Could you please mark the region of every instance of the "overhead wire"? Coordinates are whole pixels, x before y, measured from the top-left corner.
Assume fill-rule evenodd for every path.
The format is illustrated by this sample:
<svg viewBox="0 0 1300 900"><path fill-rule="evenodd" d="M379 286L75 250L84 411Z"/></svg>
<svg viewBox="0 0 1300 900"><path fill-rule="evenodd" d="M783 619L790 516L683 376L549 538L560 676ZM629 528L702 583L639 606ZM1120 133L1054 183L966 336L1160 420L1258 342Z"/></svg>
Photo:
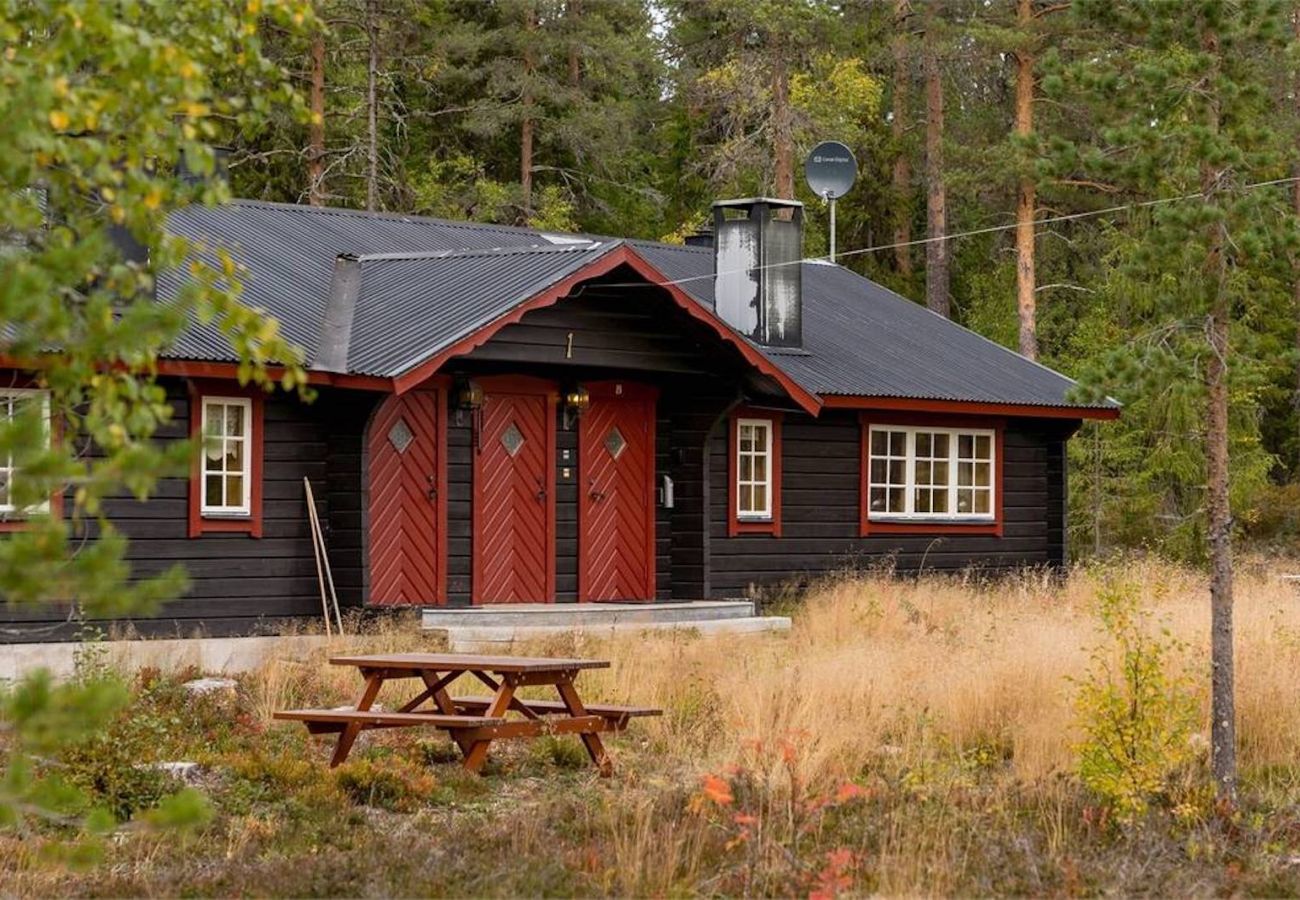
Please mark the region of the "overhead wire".
<svg viewBox="0 0 1300 900"><path fill-rule="evenodd" d="M1108 215L1169 204L1203 197L1201 191L1183 195L1123 204L1100 209L1060 215L1033 220L1030 224L1036 227ZM877 245L836 252L836 258L862 255L906 247L916 246L1017 229L1020 223L1010 223L906 241ZM689 276L663 281L616 284L602 284L602 287L642 287L648 284L663 287L715 279L718 275L746 273L806 263L830 263L829 256L818 256L760 266L747 267L704 275ZM1282 178L1245 184L1242 189L1249 190L1300 182L1300 175Z"/></svg>

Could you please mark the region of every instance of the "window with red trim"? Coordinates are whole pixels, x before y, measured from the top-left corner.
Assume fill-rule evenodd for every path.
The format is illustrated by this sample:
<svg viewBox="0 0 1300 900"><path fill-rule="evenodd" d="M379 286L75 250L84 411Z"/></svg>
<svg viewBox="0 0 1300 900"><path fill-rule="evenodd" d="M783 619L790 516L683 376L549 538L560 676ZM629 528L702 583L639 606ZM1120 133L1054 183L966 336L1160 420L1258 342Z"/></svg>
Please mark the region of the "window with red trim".
<svg viewBox="0 0 1300 900"><path fill-rule="evenodd" d="M192 470L189 497L189 530L191 538L206 532L244 532L260 538L262 529L262 505L263 405L261 391L233 388L223 385L194 385L191 390L190 433L196 455Z"/></svg>
<svg viewBox="0 0 1300 900"><path fill-rule="evenodd" d="M732 413L729 424L729 535L756 533L779 536L781 527L781 417L779 413L741 409Z"/></svg>
<svg viewBox="0 0 1300 900"><path fill-rule="evenodd" d="M21 468L17 466L12 454L0 455L0 531L10 531L22 528L28 516L50 513L56 516L61 513L61 494L56 492L49 498L35 505L19 506L14 487L24 477ZM0 420L10 423L29 410L35 408L44 425L46 442L52 441L54 433L51 419L49 391L37 388L20 387L0 389Z"/></svg>
<svg viewBox="0 0 1300 900"><path fill-rule="evenodd" d="M862 532L956 532L1001 533L1002 483L1002 426L1000 422L954 422L923 418L870 422L864 415L862 429Z"/></svg>

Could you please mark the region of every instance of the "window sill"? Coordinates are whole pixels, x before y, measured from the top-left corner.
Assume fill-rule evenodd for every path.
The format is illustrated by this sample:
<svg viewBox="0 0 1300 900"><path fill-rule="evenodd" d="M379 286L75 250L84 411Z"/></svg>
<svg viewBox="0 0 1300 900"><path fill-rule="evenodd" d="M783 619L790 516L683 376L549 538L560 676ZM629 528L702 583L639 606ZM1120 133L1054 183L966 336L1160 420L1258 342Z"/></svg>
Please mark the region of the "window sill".
<svg viewBox="0 0 1300 900"><path fill-rule="evenodd" d="M731 537L749 534L760 534L780 537L780 523L774 518L759 519L755 518L741 518L730 521L728 533Z"/></svg>
<svg viewBox="0 0 1300 900"><path fill-rule="evenodd" d="M860 533L863 537L879 534L926 534L941 535L945 534L966 535L976 534L1002 536L1002 522L994 518L970 519L948 518L931 518L927 519L905 518L881 518L869 517L862 525Z"/></svg>
<svg viewBox="0 0 1300 900"><path fill-rule="evenodd" d="M196 537L205 533L241 533L248 534L254 537L261 537L261 522L249 514L232 514L224 515L208 513L201 515L197 522L192 522L191 537Z"/></svg>

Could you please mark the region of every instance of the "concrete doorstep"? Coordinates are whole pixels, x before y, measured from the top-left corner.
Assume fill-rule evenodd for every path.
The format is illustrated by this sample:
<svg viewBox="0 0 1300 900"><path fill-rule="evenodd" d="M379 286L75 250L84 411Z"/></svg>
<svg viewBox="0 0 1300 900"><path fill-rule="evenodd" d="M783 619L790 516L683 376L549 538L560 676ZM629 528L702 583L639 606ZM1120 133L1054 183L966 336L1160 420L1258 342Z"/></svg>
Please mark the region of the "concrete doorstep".
<svg viewBox="0 0 1300 900"><path fill-rule="evenodd" d="M514 644L562 634L573 634L598 639L647 632L678 632L711 635L717 634L742 635L784 633L791 629L791 620L786 617L753 617L655 622L629 622L570 625L540 625L454 626L431 629L445 632L451 652L508 652Z"/></svg>

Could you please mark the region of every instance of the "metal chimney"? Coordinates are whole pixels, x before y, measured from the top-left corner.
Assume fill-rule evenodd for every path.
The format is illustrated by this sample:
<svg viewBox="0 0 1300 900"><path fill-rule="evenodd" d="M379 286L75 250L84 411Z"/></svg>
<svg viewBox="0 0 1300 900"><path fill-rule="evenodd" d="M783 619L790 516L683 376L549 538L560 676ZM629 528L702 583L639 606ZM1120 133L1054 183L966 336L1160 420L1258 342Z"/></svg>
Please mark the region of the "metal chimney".
<svg viewBox="0 0 1300 900"><path fill-rule="evenodd" d="M715 258L715 306L720 317L755 342L774 347L800 347L802 342L801 320L802 292L802 234L803 204L796 201L765 198L749 198L715 202L713 207ZM789 219L777 217L782 210L791 210Z"/></svg>

